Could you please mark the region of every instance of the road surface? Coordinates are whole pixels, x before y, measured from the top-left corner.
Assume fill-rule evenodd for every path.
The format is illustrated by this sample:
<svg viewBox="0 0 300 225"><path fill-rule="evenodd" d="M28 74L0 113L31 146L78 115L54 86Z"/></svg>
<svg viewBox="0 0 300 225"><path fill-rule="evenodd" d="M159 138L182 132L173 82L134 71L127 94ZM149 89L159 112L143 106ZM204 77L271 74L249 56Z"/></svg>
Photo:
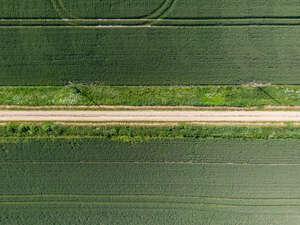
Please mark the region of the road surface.
<svg viewBox="0 0 300 225"><path fill-rule="evenodd" d="M0 121L93 121L98 122L121 121L140 121L151 122L149 121L176 122L222 122L220 121L229 122L287 122L289 121L300 122L300 111L159 111L155 110L135 111L87 111L59 110L55 111L51 110L31 110L27 111L13 110L2 110L0 113Z"/></svg>

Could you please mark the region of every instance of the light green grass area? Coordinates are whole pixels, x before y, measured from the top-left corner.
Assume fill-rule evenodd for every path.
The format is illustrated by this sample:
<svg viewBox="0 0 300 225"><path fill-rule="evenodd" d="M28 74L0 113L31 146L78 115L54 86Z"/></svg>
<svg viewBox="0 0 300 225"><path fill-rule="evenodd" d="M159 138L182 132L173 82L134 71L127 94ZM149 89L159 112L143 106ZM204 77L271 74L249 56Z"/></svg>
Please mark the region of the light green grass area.
<svg viewBox="0 0 300 225"><path fill-rule="evenodd" d="M216 84L243 84L251 82L279 84L299 84L300 59L298 40L300 33L300 26L277 26L246 26L178 27L108 27L104 28L94 27L66 27L62 26L54 27L42 27L38 26L28 27L1 27L1 35L0 50L2 59L0 63L0 82L1 86L10 85L64 85L70 82L77 83L99 83L105 85L193 85Z"/></svg>
<svg viewBox="0 0 300 225"><path fill-rule="evenodd" d="M258 107L267 105L276 106L300 106L300 86L197 86L161 86L153 87L131 86L112 86L90 85L73 85L58 87L51 86L45 87L0 87L0 105L31 106L86 106L109 105L142 106L224 106L245 107L256 106Z"/></svg>
<svg viewBox="0 0 300 225"><path fill-rule="evenodd" d="M219 225L238 224L259 225L272 224L279 225L296 224L299 219L300 195L298 178L300 170L299 160L300 156L299 140L251 140L215 139L211 140L171 139L152 140L146 143L136 143L112 142L106 139L92 138L35 138L33 139L17 139L13 141L0 142L0 191L0 219L4 225L31 224L93 225L98 224L109 225L113 224L154 225L221 224Z"/></svg>
<svg viewBox="0 0 300 225"><path fill-rule="evenodd" d="M26 105L30 106L57 105L67 105L65 106L74 105L89 105L90 101L86 98L78 93L75 89L68 87L39 87L0 87L0 99L1 105Z"/></svg>
<svg viewBox="0 0 300 225"><path fill-rule="evenodd" d="M234 106L238 107L243 106L253 106L276 105L288 106L293 105L300 105L300 86L210 86L170 87L166 86L150 87L114 87L90 85L76 85L77 91L88 99L93 103L99 105L120 105L143 106Z"/></svg>

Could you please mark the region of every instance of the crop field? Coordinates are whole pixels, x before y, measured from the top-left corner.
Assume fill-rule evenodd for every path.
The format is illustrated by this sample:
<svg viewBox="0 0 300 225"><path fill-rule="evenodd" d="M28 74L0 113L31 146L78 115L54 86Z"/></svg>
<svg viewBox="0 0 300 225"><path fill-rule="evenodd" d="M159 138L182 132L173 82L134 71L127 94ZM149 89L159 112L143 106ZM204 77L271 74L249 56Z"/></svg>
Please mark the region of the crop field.
<svg viewBox="0 0 300 225"><path fill-rule="evenodd" d="M2 85L63 85L70 81L77 82L100 82L104 84L123 85L132 85L191 84L210 84L243 83L252 81L278 83L299 83L298 74L300 67L300 47L297 39L300 35L300 29L296 26L286 26L284 27L264 27L260 28L252 27L212 27L200 29L194 28L107 28L103 29L75 27L30 28L4 27L0 28L1 36L0 49L2 57L0 64L0 80Z"/></svg>
<svg viewBox="0 0 300 225"><path fill-rule="evenodd" d="M299 21L300 3L294 0L285 1L275 0L266 2L234 0L223 1L185 0L105 0L101 1L91 0L44 0L14 1L0 0L1 7L0 12L0 85L62 85L70 83L99 83L107 85L190 85L213 84L242 84L250 82L280 84L298 84L300 49L297 41L300 34Z"/></svg>
<svg viewBox="0 0 300 225"><path fill-rule="evenodd" d="M193 141L189 139L151 140L146 143L136 143L112 142L105 139L89 138L72 139L56 138L39 138L35 139L13 139L0 142L0 220L2 224L56 224L67 225L82 224L86 225L99 224L206 224L246 224L250 225L279 224L296 224L299 219L300 200L299 181L298 177L300 170L299 160L300 156L300 140L242 140L236 139L226 140L218 139Z"/></svg>
<svg viewBox="0 0 300 225"><path fill-rule="evenodd" d="M253 18L257 17L268 18L278 18L285 17L298 18L300 11L300 3L295 0L286 0L284 3L279 0L271 0L267 2L244 0L232 0L222 1L214 0L210 1L200 0L121 0L104 0L100 1L94 0L29 0L25 2L21 0L9 1L5 0L1 0L0 17L5 18L20 19L24 18L29 19L37 18L51 19L64 17L71 18L94 19L98 18L107 19L114 19L119 18L126 19L167 18L174 19L179 18L183 19L190 18L241 18Z"/></svg>
<svg viewBox="0 0 300 225"><path fill-rule="evenodd" d="M21 106L62 106L80 106L160 106L253 106L263 110L269 105L284 106L299 105L300 38L300 1L293 0L119 0L0 0L0 108L5 109ZM300 126L293 122L261 124L257 123L224 126L176 123L161 121L146 124L145 120L138 124L108 121L96 123L87 111L67 113L68 119L75 113L74 121L51 122L50 118L58 119L53 112L5 111L8 120L12 118L11 114L25 113L31 117L29 122L23 115L13 122L3 121L0 125L0 225L203 225L281 225L300 224ZM46 114L47 122L33 122L34 116ZM111 117L115 115L121 118L121 113L105 111ZM89 121L84 122L80 114L84 114ZM176 118L186 112L171 117ZM140 113L155 114L149 111Z"/></svg>

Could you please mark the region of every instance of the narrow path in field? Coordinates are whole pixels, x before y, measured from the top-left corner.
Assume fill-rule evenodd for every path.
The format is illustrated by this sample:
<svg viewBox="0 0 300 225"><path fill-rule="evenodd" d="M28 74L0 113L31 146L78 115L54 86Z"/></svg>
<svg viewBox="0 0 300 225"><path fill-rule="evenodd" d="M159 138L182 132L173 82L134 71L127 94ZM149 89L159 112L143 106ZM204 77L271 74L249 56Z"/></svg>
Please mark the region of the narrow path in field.
<svg viewBox="0 0 300 225"><path fill-rule="evenodd" d="M168 110L107 110L102 111L94 110L31 110L27 111L23 110L4 110L0 112L0 121L70 121L74 122L79 121L104 122L117 122L115 121L124 122L165 122L300 122L300 111L202 111L180 110L166 111Z"/></svg>

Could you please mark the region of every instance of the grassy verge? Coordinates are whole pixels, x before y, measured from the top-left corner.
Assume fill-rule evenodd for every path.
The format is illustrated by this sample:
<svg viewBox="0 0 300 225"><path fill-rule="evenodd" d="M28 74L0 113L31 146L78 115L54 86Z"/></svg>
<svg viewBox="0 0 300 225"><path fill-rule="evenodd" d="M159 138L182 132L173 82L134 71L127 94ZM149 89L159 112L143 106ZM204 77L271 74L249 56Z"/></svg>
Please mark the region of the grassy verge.
<svg viewBox="0 0 300 225"><path fill-rule="evenodd" d="M90 85L68 85L70 86L58 87L53 86L49 87L0 87L0 105L38 106L76 106L81 105L85 106L102 105L117 105L140 106L228 106L243 107L273 105L274 106L300 106L300 86L197 86L184 87L174 86L143 87L135 86L130 87Z"/></svg>
<svg viewBox="0 0 300 225"><path fill-rule="evenodd" d="M52 123L10 123L0 127L0 137L5 139L11 137L25 138L30 137L95 137L106 138L112 140L118 140L128 142L133 142L146 141L150 139L171 138L183 138L202 139L221 138L230 139L234 138L253 139L285 139L289 138L300 139L300 127L286 126L288 127L251 127L243 126L239 127L229 126L203 126L185 125L161 127L152 127L146 126L142 127L128 126L100 126L102 127L67 125L59 125Z"/></svg>

